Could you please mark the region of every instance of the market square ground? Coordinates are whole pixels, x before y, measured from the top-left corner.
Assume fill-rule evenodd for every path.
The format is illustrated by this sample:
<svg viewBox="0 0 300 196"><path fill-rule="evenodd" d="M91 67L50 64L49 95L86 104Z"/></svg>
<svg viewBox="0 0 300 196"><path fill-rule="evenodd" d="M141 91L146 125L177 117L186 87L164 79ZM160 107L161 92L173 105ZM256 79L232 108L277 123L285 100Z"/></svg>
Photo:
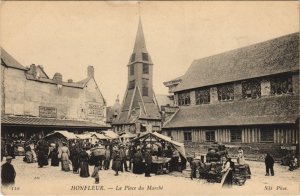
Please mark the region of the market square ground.
<svg viewBox="0 0 300 196"><path fill-rule="evenodd" d="M209 183L205 180L189 180L189 171L184 171L183 173L175 172L165 175L155 176L153 173L151 178L145 178L144 175L137 175L126 172L122 173L118 176L114 176L114 171L110 170L100 170L100 184L95 186L93 178L81 178L77 175L70 172L62 172L59 167L55 167L47 166L39 169L37 163L27 164L22 161L23 157L19 156L12 162L17 173L15 186L2 188L2 194L7 195L54 195L61 194L74 195L78 194L103 195L155 195L161 194L168 195L195 195L202 194L206 195L225 194L251 195L264 194L277 195L275 194L288 195L294 195L299 194L300 187L300 183L299 179L300 173L299 169L292 172L288 170L288 167L282 166L276 163L274 167L275 171L275 177L264 176L265 172L264 162L247 161L251 168L252 174L251 179L246 181L245 186L234 186L230 189L222 189L218 183ZM94 168L90 165L90 174Z"/></svg>

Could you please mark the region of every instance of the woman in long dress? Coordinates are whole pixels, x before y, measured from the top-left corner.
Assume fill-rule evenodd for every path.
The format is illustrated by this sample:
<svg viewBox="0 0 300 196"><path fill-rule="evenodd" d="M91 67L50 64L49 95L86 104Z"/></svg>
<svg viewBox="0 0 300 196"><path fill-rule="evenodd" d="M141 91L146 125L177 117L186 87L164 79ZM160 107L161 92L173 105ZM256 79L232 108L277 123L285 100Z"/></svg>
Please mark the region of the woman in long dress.
<svg viewBox="0 0 300 196"><path fill-rule="evenodd" d="M110 160L111 156L109 146L106 146L105 155L104 166L104 170L108 170L110 165Z"/></svg>
<svg viewBox="0 0 300 196"><path fill-rule="evenodd" d="M59 162L58 155L59 153L57 147L56 147L50 152L49 157L50 159L51 157L51 166L59 166Z"/></svg>
<svg viewBox="0 0 300 196"><path fill-rule="evenodd" d="M69 165L70 161L69 159L70 153L66 143L63 143L63 147L60 150L60 154L59 152L61 160L62 168L63 171L70 171L70 169Z"/></svg>
<svg viewBox="0 0 300 196"><path fill-rule="evenodd" d="M138 148L137 152L134 154L133 159L133 173L136 174L143 174L144 172L143 156L140 148Z"/></svg>
<svg viewBox="0 0 300 196"><path fill-rule="evenodd" d="M80 177L88 177L90 176L89 171L89 164L88 166L89 157L88 153L84 150L82 149L80 153L79 154L79 163L80 173Z"/></svg>
<svg viewBox="0 0 300 196"><path fill-rule="evenodd" d="M78 174L79 164L79 149L77 145L75 146L73 146L71 152L71 160L72 164L73 172L74 173Z"/></svg>
<svg viewBox="0 0 300 196"><path fill-rule="evenodd" d="M118 176L118 172L121 171L122 171L121 159L119 150L117 148L116 146L112 154L113 163L112 164L112 169L116 172L115 175L116 176Z"/></svg>

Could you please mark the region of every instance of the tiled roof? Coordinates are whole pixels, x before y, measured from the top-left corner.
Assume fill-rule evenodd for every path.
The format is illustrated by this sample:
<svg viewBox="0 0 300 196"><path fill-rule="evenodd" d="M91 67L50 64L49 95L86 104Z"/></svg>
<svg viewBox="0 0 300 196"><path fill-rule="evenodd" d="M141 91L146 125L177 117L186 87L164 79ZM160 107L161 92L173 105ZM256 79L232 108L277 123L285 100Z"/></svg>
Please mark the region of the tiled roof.
<svg viewBox="0 0 300 196"><path fill-rule="evenodd" d="M252 78L275 74L292 71L299 70L299 32L284 36L264 42L252 45L234 50L200 59L194 61L182 78L182 80L175 89L175 92L190 89L206 86L224 83Z"/></svg>
<svg viewBox="0 0 300 196"><path fill-rule="evenodd" d="M225 102L214 104L206 104L193 106L181 107L178 112L174 115L172 119L165 124L164 128L193 127L218 126L253 125L262 124L294 124L299 116L299 96L285 95L285 96L262 98L259 99L243 100L231 102Z"/></svg>
<svg viewBox="0 0 300 196"><path fill-rule="evenodd" d="M6 115L1 117L1 125L20 125L27 126L25 125L32 126L42 126L61 127L83 127L90 128L88 127L101 128L108 128L105 124L100 124L88 121L68 120L64 119L65 120L60 119L44 118L35 117L15 116L10 116Z"/></svg>
<svg viewBox="0 0 300 196"><path fill-rule="evenodd" d="M28 70L28 68L27 68L22 65L16 60L8 53L2 48L1 49L1 64L2 64L8 67L24 70Z"/></svg>

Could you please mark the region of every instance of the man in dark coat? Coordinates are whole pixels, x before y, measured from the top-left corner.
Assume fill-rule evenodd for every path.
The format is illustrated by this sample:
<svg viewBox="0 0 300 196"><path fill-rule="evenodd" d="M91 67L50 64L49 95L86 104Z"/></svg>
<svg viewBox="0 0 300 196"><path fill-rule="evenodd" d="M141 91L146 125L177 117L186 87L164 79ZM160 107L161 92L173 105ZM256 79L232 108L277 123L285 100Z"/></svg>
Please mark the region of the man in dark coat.
<svg viewBox="0 0 300 196"><path fill-rule="evenodd" d="M121 170L123 173L123 165L126 172L128 172L127 161L126 153L125 151L125 147L122 143L120 146L120 152L119 150L120 154L121 162L121 166L122 170Z"/></svg>
<svg viewBox="0 0 300 196"><path fill-rule="evenodd" d="M201 159L198 155L192 162L191 165L191 175L190 177L192 181L194 179L192 178L197 178L197 170L199 173L200 174L199 170L201 165Z"/></svg>
<svg viewBox="0 0 300 196"><path fill-rule="evenodd" d="M150 148L147 148L145 154L145 177L151 177L150 173L152 161L152 157L151 155Z"/></svg>
<svg viewBox="0 0 300 196"><path fill-rule="evenodd" d="M274 172L273 168L274 164L274 160L272 156L268 153L267 154L265 158L266 174L266 176L269 176L269 170L271 171L271 175L274 176Z"/></svg>
<svg viewBox="0 0 300 196"><path fill-rule="evenodd" d="M7 155L10 156L14 159L15 159L15 154L14 145L12 141L9 141L7 144L6 148L7 150Z"/></svg>
<svg viewBox="0 0 300 196"><path fill-rule="evenodd" d="M3 164L1 168L1 179L2 185L14 184L15 180L16 174L15 170L12 164L11 165L12 158L11 156L7 156L6 159L6 163Z"/></svg>

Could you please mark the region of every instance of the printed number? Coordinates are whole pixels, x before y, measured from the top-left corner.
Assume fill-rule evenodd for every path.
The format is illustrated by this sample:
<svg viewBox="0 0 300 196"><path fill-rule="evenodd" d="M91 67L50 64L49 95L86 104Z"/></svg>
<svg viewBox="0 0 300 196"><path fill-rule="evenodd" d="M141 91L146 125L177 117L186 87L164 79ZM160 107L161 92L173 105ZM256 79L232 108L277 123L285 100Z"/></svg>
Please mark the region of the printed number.
<svg viewBox="0 0 300 196"><path fill-rule="evenodd" d="M12 187L11 189L15 191L16 190L20 190L20 188L18 187Z"/></svg>

